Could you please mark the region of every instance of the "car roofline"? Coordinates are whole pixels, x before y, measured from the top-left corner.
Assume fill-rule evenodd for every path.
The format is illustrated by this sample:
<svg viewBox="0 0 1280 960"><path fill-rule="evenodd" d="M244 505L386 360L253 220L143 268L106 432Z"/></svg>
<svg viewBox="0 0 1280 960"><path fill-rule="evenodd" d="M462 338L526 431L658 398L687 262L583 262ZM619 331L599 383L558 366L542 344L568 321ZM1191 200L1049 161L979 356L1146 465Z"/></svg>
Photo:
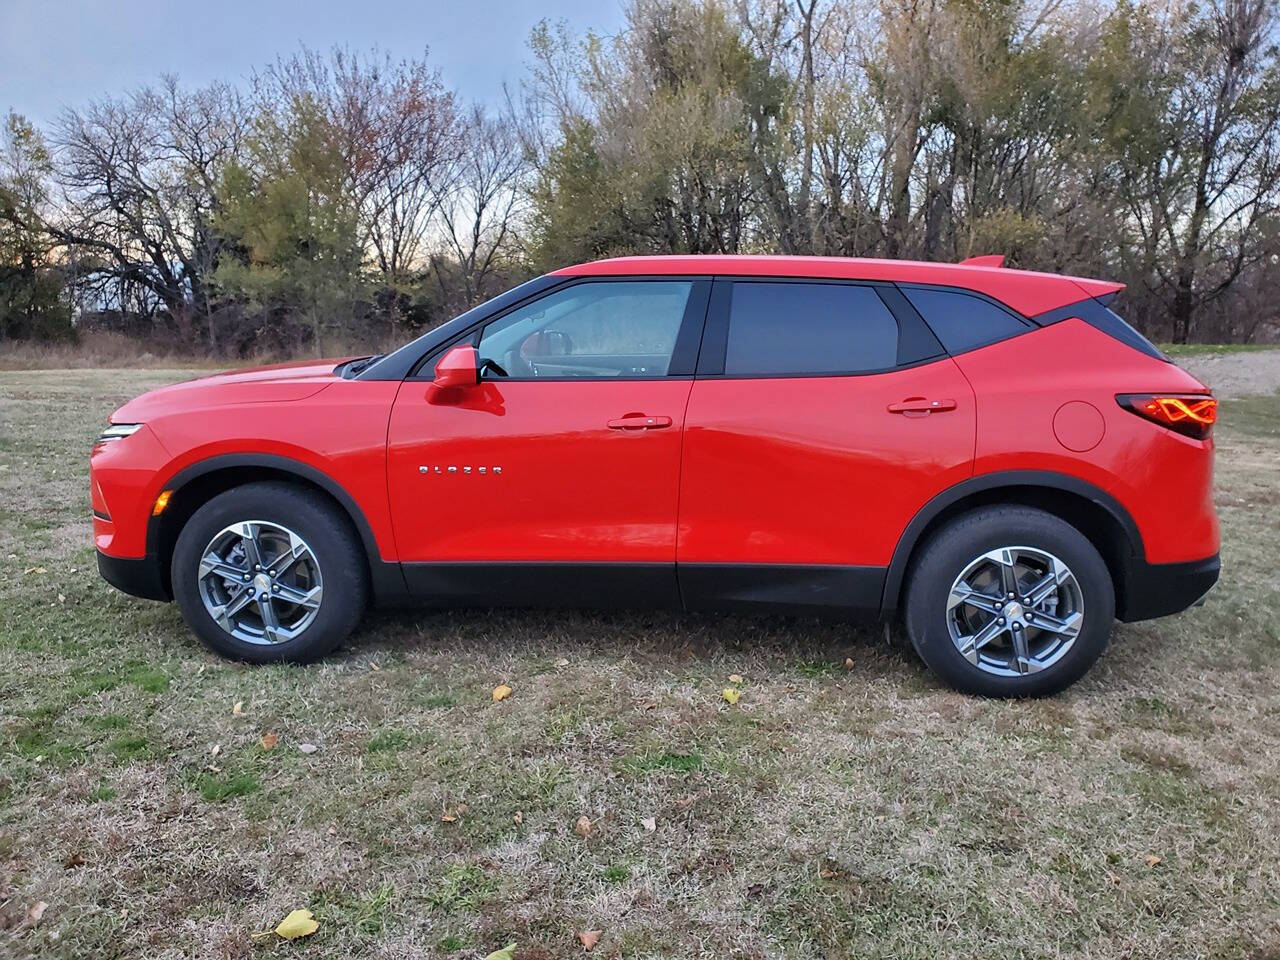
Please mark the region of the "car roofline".
<svg viewBox="0 0 1280 960"><path fill-rule="evenodd" d="M1050 273L1010 269L1002 266L885 259L779 255L703 254L619 257L566 266L548 274L562 277L664 275L720 275L759 278L854 280L934 284L978 291L993 297L1028 317L1089 297L1095 298L1118 292L1125 285L1116 282Z"/></svg>

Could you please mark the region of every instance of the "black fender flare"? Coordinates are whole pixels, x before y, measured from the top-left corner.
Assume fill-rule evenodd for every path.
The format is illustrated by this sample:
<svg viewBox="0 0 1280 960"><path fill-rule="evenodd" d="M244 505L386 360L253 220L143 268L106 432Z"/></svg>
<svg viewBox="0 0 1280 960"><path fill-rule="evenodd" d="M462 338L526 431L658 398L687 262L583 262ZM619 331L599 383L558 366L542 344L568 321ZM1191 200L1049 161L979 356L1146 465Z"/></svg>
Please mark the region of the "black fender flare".
<svg viewBox="0 0 1280 960"><path fill-rule="evenodd" d="M252 453L233 453L213 456L185 467L166 481L163 487L178 495L182 489L202 476L228 469L261 468L305 481L329 494L340 506L351 521L364 547L369 568L374 596L380 602L394 602L408 596L400 564L383 560L371 527L362 509L352 496L339 483L326 473L306 463L279 455ZM161 533L163 516L150 518L147 533L147 555L161 560Z"/></svg>
<svg viewBox="0 0 1280 960"><path fill-rule="evenodd" d="M881 604L882 613L888 614L896 610L910 559L921 537L931 522L945 510L960 501L976 494L1003 488L1036 487L1069 493L1086 500L1105 511L1123 529L1132 560L1146 558L1140 530L1129 512L1120 502L1097 486L1072 475L1048 471L999 471L969 478L937 494L920 509L908 524L899 539L886 574Z"/></svg>

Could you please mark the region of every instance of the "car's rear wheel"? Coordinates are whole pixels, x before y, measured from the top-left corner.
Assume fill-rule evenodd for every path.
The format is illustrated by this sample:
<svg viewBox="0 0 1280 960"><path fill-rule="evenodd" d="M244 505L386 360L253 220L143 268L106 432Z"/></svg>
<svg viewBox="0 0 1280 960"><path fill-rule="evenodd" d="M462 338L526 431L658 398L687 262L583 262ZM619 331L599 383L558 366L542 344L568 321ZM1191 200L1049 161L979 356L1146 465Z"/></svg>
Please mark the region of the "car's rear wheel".
<svg viewBox="0 0 1280 960"><path fill-rule="evenodd" d="M1094 546L1078 530L1057 517L1037 509L1013 505L981 508L953 519L923 546L908 577L905 610L907 633L920 657L944 680L961 691L990 696L1041 696L1059 692L1080 678L1100 656L1109 637L1114 616L1114 588L1106 564Z"/></svg>
<svg viewBox="0 0 1280 960"><path fill-rule="evenodd" d="M317 493L282 482L250 483L218 495L195 511L180 533L172 557L171 574L174 596L187 623L206 644L223 655L253 662L309 662L332 652L355 627L364 609L368 593L365 561L360 543L347 520L331 502Z"/></svg>

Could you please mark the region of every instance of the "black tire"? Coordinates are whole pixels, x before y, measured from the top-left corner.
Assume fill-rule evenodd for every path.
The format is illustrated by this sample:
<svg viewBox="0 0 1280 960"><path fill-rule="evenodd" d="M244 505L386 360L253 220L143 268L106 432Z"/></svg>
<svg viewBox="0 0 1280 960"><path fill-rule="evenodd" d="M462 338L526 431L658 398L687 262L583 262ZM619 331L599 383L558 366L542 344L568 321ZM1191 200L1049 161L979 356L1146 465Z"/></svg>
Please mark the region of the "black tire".
<svg viewBox="0 0 1280 960"><path fill-rule="evenodd" d="M974 509L951 520L918 549L908 576L904 603L906 632L920 658L944 681L961 692L994 697L1038 697L1058 693L1083 676L1103 652L1111 632L1115 609L1114 586L1106 564L1093 544L1073 526L1044 511L1024 506L1006 505ZM1083 598L1083 622L1073 644L1055 661L1041 671L1006 677L987 672L972 663L959 651L948 629L947 603L953 583L973 560L988 551L1012 546L1021 546L1052 553L1070 568Z"/></svg>
<svg viewBox="0 0 1280 960"><path fill-rule="evenodd" d="M283 482L255 482L236 487L213 498L195 511L178 536L171 563L171 579L174 597L185 621L207 646L226 657L256 663L310 663L332 652L354 630L364 611L369 593L366 557L358 537L349 520L327 497L310 490ZM199 573L202 554L213 538L225 527L248 520L267 521L297 533L310 548L321 574L323 590L316 616L297 636L268 646L245 641L224 630L206 608L200 594Z"/></svg>

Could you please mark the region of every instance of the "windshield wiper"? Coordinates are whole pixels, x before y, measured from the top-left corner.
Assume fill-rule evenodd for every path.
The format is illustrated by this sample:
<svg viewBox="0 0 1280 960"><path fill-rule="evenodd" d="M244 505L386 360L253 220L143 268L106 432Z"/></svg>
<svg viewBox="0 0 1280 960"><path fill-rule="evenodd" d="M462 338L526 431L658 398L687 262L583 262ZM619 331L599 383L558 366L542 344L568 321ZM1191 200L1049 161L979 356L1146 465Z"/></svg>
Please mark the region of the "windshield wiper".
<svg viewBox="0 0 1280 960"><path fill-rule="evenodd" d="M366 369L374 363L383 358L384 354L380 354L360 359L350 361L343 372L343 377L347 379L353 378Z"/></svg>

